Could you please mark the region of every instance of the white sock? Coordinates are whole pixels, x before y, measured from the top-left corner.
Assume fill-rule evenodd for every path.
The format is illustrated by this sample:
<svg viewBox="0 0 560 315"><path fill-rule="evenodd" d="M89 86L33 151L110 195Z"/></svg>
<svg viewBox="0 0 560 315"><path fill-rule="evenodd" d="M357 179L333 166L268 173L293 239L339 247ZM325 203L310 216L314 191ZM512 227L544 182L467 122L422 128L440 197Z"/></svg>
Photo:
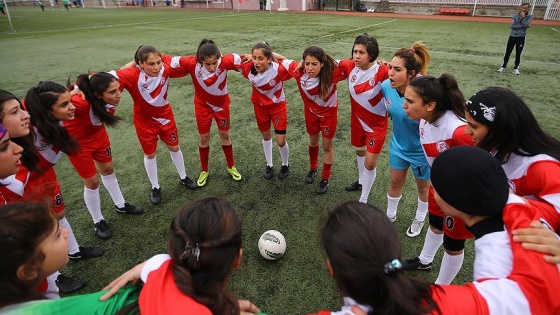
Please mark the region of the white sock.
<svg viewBox="0 0 560 315"><path fill-rule="evenodd" d="M372 170L368 170L364 168L363 176L362 181L362 188L361 195L359 201L359 202L363 203L367 203L370 192L376 178L376 167Z"/></svg>
<svg viewBox="0 0 560 315"><path fill-rule="evenodd" d="M145 155L144 158L144 164L149 180L151 184L152 188L160 188L158 180L157 163L156 157L152 158L154 159L148 159Z"/></svg>
<svg viewBox="0 0 560 315"><path fill-rule="evenodd" d="M262 141L263 149L267 166L273 166L272 147L272 139L268 140L264 140L264 138Z"/></svg>
<svg viewBox="0 0 560 315"><path fill-rule="evenodd" d="M431 228L428 228L427 231L423 247L419 257L421 263L426 264L433 262L434 257L443 242L443 234L437 234L432 231Z"/></svg>
<svg viewBox="0 0 560 315"><path fill-rule="evenodd" d="M68 253L70 254L74 254L78 252L79 252L79 246L71 227L69 223L65 217L59 220L59 226L64 228L68 230L68 238L67 236L68 244Z"/></svg>
<svg viewBox="0 0 560 315"><path fill-rule="evenodd" d="M284 147L282 147L278 146L282 161L282 165L289 165L289 146L287 142L286 142Z"/></svg>
<svg viewBox="0 0 560 315"><path fill-rule="evenodd" d="M420 222L426 221L425 220L426 216L428 212L428 202L425 202L421 201L418 197L418 204L416 214L416 220Z"/></svg>
<svg viewBox="0 0 560 315"><path fill-rule="evenodd" d="M186 170L184 161L184 157L182 152L180 148L179 150L175 152L169 151L172 161L180 177L180 179L184 179L186 176Z"/></svg>
<svg viewBox="0 0 560 315"><path fill-rule="evenodd" d="M45 297L49 299L60 299L60 296L58 287L56 283L57 278L60 273L61 272L57 271L47 277L47 284L48 284L46 292L44 294Z"/></svg>
<svg viewBox="0 0 560 315"><path fill-rule="evenodd" d="M357 162L359 177L358 183L361 184L363 183L363 176L365 169L365 164L364 166L365 160L365 156L358 156L357 154Z"/></svg>
<svg viewBox="0 0 560 315"><path fill-rule="evenodd" d="M388 203L387 208L387 217L392 218L396 218L398 205L402 197L402 195L398 197L392 197L387 194Z"/></svg>
<svg viewBox="0 0 560 315"><path fill-rule="evenodd" d="M95 189L90 189L84 186L84 199L86 207L90 214L92 218L94 223L98 223L100 221L104 219L101 210L101 204L99 191L99 187Z"/></svg>
<svg viewBox="0 0 560 315"><path fill-rule="evenodd" d="M115 173L113 173L109 175L101 175L101 179L104 186L106 188L110 195L115 205L120 208L124 207L125 201L117 179Z"/></svg>
<svg viewBox="0 0 560 315"><path fill-rule="evenodd" d="M464 258L464 251L459 255L450 255L445 251L442 261L438 277L435 282L435 284L450 284L456 276L460 270L462 266Z"/></svg>

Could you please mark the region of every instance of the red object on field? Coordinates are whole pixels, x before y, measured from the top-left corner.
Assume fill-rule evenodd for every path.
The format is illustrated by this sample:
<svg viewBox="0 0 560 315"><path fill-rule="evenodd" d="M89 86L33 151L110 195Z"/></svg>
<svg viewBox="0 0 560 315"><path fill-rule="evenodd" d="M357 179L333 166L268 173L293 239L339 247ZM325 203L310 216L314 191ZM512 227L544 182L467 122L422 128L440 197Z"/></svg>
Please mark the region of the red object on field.
<svg viewBox="0 0 560 315"><path fill-rule="evenodd" d="M439 13L439 14L443 15L447 14L448 15L469 15L470 13L470 9L452 8L440 8Z"/></svg>

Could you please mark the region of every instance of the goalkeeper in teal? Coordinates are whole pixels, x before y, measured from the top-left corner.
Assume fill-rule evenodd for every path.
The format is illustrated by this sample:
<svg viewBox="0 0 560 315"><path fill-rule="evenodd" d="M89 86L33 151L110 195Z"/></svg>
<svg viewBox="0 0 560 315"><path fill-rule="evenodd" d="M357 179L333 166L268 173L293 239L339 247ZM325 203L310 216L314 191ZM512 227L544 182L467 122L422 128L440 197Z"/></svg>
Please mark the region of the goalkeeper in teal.
<svg viewBox="0 0 560 315"><path fill-rule="evenodd" d="M138 300L139 288L132 286L120 290L112 298L102 302L98 300L103 292L54 300L47 300L43 295L47 287L46 277L67 265L68 259L68 231L64 228L59 227L57 221L45 205L31 203L11 203L0 207L0 251L2 255L0 262L0 315L59 314L114 314L126 306Z"/></svg>
<svg viewBox="0 0 560 315"><path fill-rule="evenodd" d="M402 197L402 193L408 170L410 167L416 180L418 195L418 204L415 218L405 234L410 237L415 237L420 234L428 211L428 192L430 184L430 169L420 142L419 129L419 122L408 118L402 106L404 102L404 92L413 78L417 76L426 74L430 58L427 48L420 42L416 42L409 48L401 48L394 55L389 65L389 78L382 83L381 88L386 101L387 109L393 124L393 132L389 152L389 159L391 179L387 194L388 202L387 215L393 223L396 219L398 204Z"/></svg>

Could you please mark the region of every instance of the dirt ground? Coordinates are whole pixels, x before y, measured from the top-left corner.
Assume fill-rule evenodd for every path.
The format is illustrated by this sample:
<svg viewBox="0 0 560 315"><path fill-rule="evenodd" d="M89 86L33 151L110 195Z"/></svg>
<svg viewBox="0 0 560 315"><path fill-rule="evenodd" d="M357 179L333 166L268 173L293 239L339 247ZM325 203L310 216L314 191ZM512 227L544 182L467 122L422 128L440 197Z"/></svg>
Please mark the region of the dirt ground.
<svg viewBox="0 0 560 315"><path fill-rule="evenodd" d="M383 17L393 18L412 19L444 20L457 21L482 22L497 23L508 24L512 21L510 17L496 17L474 16L476 17L468 16L446 15L432 15L410 14L384 13L372 13L348 11L306 11L306 13L326 14L341 15L360 16ZM531 25L537 25L560 26L560 21L550 20L534 19Z"/></svg>

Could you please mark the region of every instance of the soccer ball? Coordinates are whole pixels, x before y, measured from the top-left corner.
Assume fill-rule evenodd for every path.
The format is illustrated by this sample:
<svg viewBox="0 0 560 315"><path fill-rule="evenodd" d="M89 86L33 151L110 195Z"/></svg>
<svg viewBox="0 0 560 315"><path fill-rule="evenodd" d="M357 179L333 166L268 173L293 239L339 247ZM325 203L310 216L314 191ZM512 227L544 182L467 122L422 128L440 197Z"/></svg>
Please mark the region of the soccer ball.
<svg viewBox="0 0 560 315"><path fill-rule="evenodd" d="M277 260L282 257L286 250L286 242L284 236L279 232L275 230L268 230L262 234L258 242L259 251L262 257L268 260Z"/></svg>

